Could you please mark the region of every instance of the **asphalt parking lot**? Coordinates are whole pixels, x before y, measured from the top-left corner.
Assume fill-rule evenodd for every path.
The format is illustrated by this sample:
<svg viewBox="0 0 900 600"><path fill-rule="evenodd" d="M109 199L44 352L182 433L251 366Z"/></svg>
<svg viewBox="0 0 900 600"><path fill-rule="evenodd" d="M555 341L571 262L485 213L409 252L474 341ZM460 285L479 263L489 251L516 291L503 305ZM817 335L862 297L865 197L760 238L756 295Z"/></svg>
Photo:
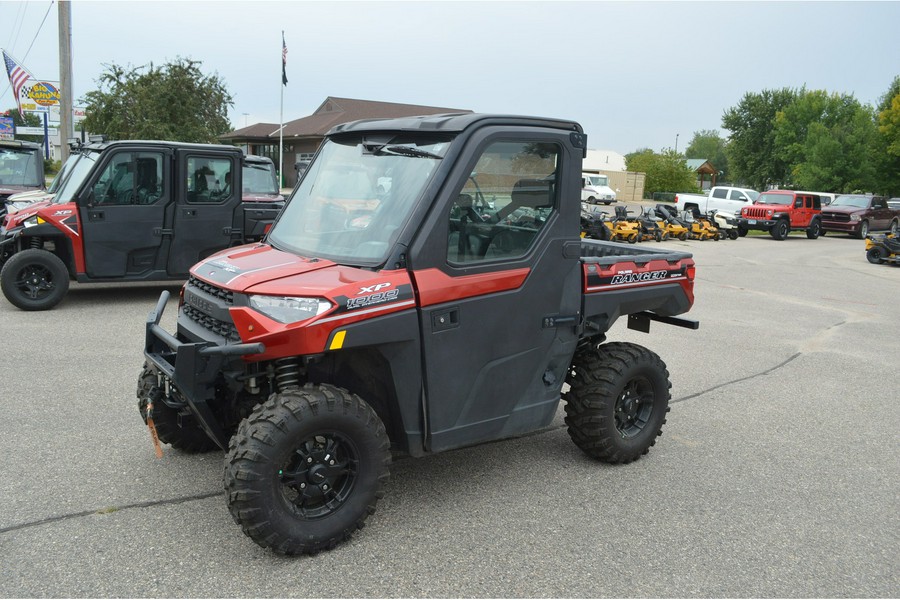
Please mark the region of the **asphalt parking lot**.
<svg viewBox="0 0 900 600"><path fill-rule="evenodd" d="M781 243L766 236L716 242L664 242L661 246L692 251L698 266L693 317L702 321L697 332L654 323L649 335L627 330L621 321L610 331L609 339L634 341L655 350L667 363L673 384L673 404L663 436L647 456L628 466L609 466L588 460L569 439L560 412L551 427L537 434L425 458L395 460L386 495L365 528L348 543L315 557L285 558L259 548L231 521L222 493L222 454L188 455L167 448L159 461L136 409L135 386L142 362L143 322L165 285L74 286L58 309L42 313L21 312L0 298L0 330L3 334L0 439L3 464L0 492L0 596L5 597L892 597L900 597L900 405L897 401L900 322L900 268L867 263L862 241L831 235L812 241L797 232ZM173 330L175 308L172 300L163 323Z"/></svg>

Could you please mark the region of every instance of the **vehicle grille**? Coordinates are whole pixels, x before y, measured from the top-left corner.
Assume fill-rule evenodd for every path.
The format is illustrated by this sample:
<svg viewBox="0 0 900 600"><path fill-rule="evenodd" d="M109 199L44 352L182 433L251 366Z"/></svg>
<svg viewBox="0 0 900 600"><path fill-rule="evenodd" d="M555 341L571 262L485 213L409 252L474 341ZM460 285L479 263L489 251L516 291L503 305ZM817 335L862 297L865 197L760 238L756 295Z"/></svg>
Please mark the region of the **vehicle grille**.
<svg viewBox="0 0 900 600"><path fill-rule="evenodd" d="M745 210L746 217L750 218L761 219L766 219L767 217L766 213L768 209L764 207L763 208L755 207L746 207Z"/></svg>
<svg viewBox="0 0 900 600"><path fill-rule="evenodd" d="M194 287L208 294L224 301L226 305L231 306L234 304L234 297L233 292L226 290L200 280L194 277L190 277L188 284L189 287Z"/></svg>
<svg viewBox="0 0 900 600"><path fill-rule="evenodd" d="M201 303L185 303L182 308L182 315L198 324L207 330L230 341L240 341L240 337L230 317L228 309L234 305L234 293L195 278L191 277L188 282L186 291L203 298Z"/></svg>
<svg viewBox="0 0 900 600"><path fill-rule="evenodd" d="M822 216L823 220L835 222L850 222L850 215L847 213L822 212Z"/></svg>
<svg viewBox="0 0 900 600"><path fill-rule="evenodd" d="M229 340L240 341L240 337L233 323L225 322L214 318L189 305L184 305L182 311L183 315L210 331Z"/></svg>

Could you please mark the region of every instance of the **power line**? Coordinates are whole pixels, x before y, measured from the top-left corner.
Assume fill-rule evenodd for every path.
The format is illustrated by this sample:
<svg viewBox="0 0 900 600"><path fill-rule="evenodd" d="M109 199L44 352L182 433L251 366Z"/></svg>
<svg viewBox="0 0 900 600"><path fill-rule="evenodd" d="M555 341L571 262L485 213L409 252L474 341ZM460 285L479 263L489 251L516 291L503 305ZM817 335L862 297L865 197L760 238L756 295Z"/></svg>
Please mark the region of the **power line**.
<svg viewBox="0 0 900 600"><path fill-rule="evenodd" d="M45 23L51 9L55 2L55 0L51 0L43 19L33 39L20 63L23 67L27 58L27 57L42 29ZM5 90L0 96L1 97L8 92L12 84L8 82ZM23 13L23 23L19 25L19 30L21 30L21 26L24 22L24 11ZM16 39L19 37L16 34Z"/></svg>

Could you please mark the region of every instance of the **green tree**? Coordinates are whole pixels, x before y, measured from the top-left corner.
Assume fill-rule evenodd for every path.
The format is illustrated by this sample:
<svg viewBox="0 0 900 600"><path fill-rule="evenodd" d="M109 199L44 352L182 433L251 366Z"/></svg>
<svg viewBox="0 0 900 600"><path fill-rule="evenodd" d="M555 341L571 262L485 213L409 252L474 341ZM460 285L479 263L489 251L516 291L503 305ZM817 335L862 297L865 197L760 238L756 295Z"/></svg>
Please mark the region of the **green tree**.
<svg viewBox="0 0 900 600"><path fill-rule="evenodd" d="M86 108L85 129L94 133L105 134L112 139L157 139L190 142L215 142L218 136L231 130L227 115L228 108L234 104L223 80L217 75L206 75L200 70L201 62L181 58L159 67L150 66L133 68L110 64L97 80L98 89L87 93L82 100Z"/></svg>
<svg viewBox="0 0 900 600"><path fill-rule="evenodd" d="M696 175L687 165L683 155L667 148L660 153L656 153L649 149L642 149L626 155L626 170L645 173L645 183L644 188L645 196L650 196L656 192L697 192Z"/></svg>
<svg viewBox="0 0 900 600"><path fill-rule="evenodd" d="M775 125L775 153L790 169L788 176L781 182L798 188L831 192L872 191L877 185L876 168L873 162L873 146L876 135L874 113L871 107L863 105L850 94L831 94L821 90L810 91L802 90L793 102L777 113Z"/></svg>
<svg viewBox="0 0 900 600"><path fill-rule="evenodd" d="M877 109L877 127L878 131L874 144L874 153L873 159L878 172L879 186L879 191L895 196L900 196L900 76L896 76L892 82L888 90L881 99Z"/></svg>
<svg viewBox="0 0 900 600"><path fill-rule="evenodd" d="M728 165L728 161L726 153L727 141L721 137L718 130L702 130L694 133L693 137L685 151L685 157L689 159L700 159L707 160L721 173L718 177L719 180L725 181L729 181L730 174Z"/></svg>
<svg viewBox="0 0 900 600"><path fill-rule="evenodd" d="M722 127L730 132L730 140L726 152L733 179L744 182L757 189L764 189L770 184L785 182L790 176L790 168L776 152L774 128L777 114L797 98L798 92L790 88L783 88L779 90L764 90L759 93L746 93L737 106L727 109L723 115Z"/></svg>

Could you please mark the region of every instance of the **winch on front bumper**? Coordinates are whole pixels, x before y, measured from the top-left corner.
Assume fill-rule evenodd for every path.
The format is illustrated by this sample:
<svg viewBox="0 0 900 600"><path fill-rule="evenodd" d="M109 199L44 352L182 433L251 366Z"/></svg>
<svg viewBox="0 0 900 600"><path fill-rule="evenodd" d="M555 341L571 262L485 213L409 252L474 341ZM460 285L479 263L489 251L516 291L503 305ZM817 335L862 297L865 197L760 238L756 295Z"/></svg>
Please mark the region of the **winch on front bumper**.
<svg viewBox="0 0 900 600"><path fill-rule="evenodd" d="M163 291L155 309L147 316L144 354L149 366L156 369L165 383L166 387L173 386L205 432L223 449L227 449L229 437L214 414L209 402L215 401L215 383L225 366L237 356L264 353L265 345L261 343L223 344L206 341L190 343L181 341L159 325L169 296L169 291Z"/></svg>

